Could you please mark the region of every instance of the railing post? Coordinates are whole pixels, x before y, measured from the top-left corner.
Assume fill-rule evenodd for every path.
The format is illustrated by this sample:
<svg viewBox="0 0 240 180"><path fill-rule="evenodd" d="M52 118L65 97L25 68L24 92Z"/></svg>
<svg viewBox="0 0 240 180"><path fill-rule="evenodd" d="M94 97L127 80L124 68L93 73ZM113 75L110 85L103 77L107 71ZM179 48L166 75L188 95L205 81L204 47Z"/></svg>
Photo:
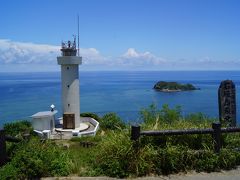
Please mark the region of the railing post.
<svg viewBox="0 0 240 180"><path fill-rule="evenodd" d="M140 135L140 126L138 125L136 126L131 126L131 140L134 140L135 141L139 139Z"/></svg>
<svg viewBox="0 0 240 180"><path fill-rule="evenodd" d="M133 146L136 151L138 151L139 147L139 143L140 133L140 126L138 125L136 126L131 126L131 139L133 142Z"/></svg>
<svg viewBox="0 0 240 180"><path fill-rule="evenodd" d="M6 148L6 143L4 130L0 130L0 167L4 165L5 164L7 159Z"/></svg>
<svg viewBox="0 0 240 180"><path fill-rule="evenodd" d="M214 122L213 124L212 122L212 127L214 132L213 133L213 137L214 149L215 153L219 153L220 152L221 144L221 123L219 122Z"/></svg>

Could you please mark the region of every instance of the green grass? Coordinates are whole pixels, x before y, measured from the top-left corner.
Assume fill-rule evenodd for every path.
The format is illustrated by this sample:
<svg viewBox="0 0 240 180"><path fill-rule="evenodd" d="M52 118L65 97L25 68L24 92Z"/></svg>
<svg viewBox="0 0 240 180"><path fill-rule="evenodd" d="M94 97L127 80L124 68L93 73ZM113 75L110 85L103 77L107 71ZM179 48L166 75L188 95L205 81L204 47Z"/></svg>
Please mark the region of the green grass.
<svg viewBox="0 0 240 180"><path fill-rule="evenodd" d="M71 155L72 162L73 164L72 168L71 173L80 176L95 176L97 175L92 165L95 159L97 148L95 147L87 148L80 146L80 143L78 142L74 142L73 144L72 142L69 148L69 152Z"/></svg>

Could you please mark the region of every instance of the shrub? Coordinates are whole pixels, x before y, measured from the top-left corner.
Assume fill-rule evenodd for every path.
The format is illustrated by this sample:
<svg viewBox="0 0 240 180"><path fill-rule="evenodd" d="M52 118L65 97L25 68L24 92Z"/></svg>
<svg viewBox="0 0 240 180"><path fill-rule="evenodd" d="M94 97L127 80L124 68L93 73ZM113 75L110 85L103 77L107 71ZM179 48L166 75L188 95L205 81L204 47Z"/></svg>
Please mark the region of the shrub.
<svg viewBox="0 0 240 180"><path fill-rule="evenodd" d="M155 159L156 169L157 174L162 174L166 175L174 172L185 171L186 166L185 165L185 155L184 151L187 151L181 146L168 146L164 148L159 148L157 152L157 158Z"/></svg>
<svg viewBox="0 0 240 180"><path fill-rule="evenodd" d="M239 134L222 134L223 146L224 147L218 155L213 152L213 141L211 135L191 135L171 136L149 137L141 137L141 146L143 147L151 145L157 150L157 157L154 161L155 167L155 172L158 174L168 174L183 171L190 170L205 171L209 172L232 168L240 164L240 152L229 150L235 148L236 151L240 145ZM162 109L157 109L156 105L152 104L147 108L141 110L141 116L144 122L141 126L144 130L186 129L197 128L211 128L211 124L215 119L208 117L201 113L194 113L183 117L181 114L181 108L177 106L171 110L168 105L163 105Z"/></svg>
<svg viewBox="0 0 240 180"><path fill-rule="evenodd" d="M145 108L140 111L140 116L144 123L148 125L152 124L152 125L157 123L159 122L171 124L174 122L179 120L182 119L181 111L181 107L180 106L176 106L176 107L172 109L171 110L167 104L164 104L162 107L162 109L158 109L156 105L155 104L151 104L149 107Z"/></svg>
<svg viewBox="0 0 240 180"><path fill-rule="evenodd" d="M181 112L181 108L180 106L176 106L176 107L172 109L171 110L167 104L164 104L162 107L161 111L160 112L161 118L160 118L162 121L170 124L181 119L182 117Z"/></svg>
<svg viewBox="0 0 240 180"><path fill-rule="evenodd" d="M18 177L19 172L17 168L15 166L14 167L12 163L9 163L7 164L1 168L0 169L0 176L1 180L7 180L12 179L10 180L15 180L19 179L19 175Z"/></svg>
<svg viewBox="0 0 240 180"><path fill-rule="evenodd" d="M191 113L185 116L184 119L187 121L189 121L193 123L200 124L204 122L205 121L210 121L212 122L216 119L212 119L200 112L196 113Z"/></svg>
<svg viewBox="0 0 240 180"><path fill-rule="evenodd" d="M157 108L156 104L151 104L149 107L142 109L141 108L140 115L141 118L145 124L151 124L155 123L158 118L159 120L160 115L160 111Z"/></svg>
<svg viewBox="0 0 240 180"><path fill-rule="evenodd" d="M223 146L227 148L233 148L231 149L238 148L240 147L240 134L238 133L225 133L227 134L222 134L223 140L222 138L223 142L222 140L223 144Z"/></svg>
<svg viewBox="0 0 240 180"><path fill-rule="evenodd" d="M125 128L125 124L124 123L116 113L107 113L109 114L105 114L102 118L100 124L100 126L101 128L106 130L107 129L114 130L118 129L122 129Z"/></svg>
<svg viewBox="0 0 240 180"><path fill-rule="evenodd" d="M200 151L197 151L194 155L196 159L196 160L193 165L194 169L199 172L204 171L208 172L217 171L218 169L218 155L213 152L214 151L208 150L204 150Z"/></svg>
<svg viewBox="0 0 240 180"><path fill-rule="evenodd" d="M108 135L98 146L97 149L99 149L98 154L97 152L95 164L97 170L100 174L107 175L113 177L124 177L128 176L129 172L128 171L128 165L130 156L132 149L132 145L128 135L123 133L110 132Z"/></svg>
<svg viewBox="0 0 240 180"><path fill-rule="evenodd" d="M182 146L171 146L173 145L163 148L159 148L158 151L158 155L155 161L157 174L161 174L166 175L173 173L176 173L189 170L195 170L199 172L204 171L210 172L215 171L219 169L220 159L219 159L217 154L216 154L212 151L208 150L204 150L196 151L190 150L186 147Z"/></svg>
<svg viewBox="0 0 240 180"><path fill-rule="evenodd" d="M212 136L210 135L183 135L179 136L171 136L167 137L167 142L172 145L180 145L188 147L190 149L198 150L200 149L204 149L206 146L210 148L211 149L213 149L212 138Z"/></svg>
<svg viewBox="0 0 240 180"><path fill-rule="evenodd" d="M153 147L154 146L148 145L143 147L136 151L128 133L124 131L120 131L116 132L110 132L106 138L97 146L98 151L96 156L95 167L100 175L101 174L113 177L126 177L130 175L139 176L144 176L154 172L154 167L153 160L156 156L156 152Z"/></svg>
<svg viewBox="0 0 240 180"><path fill-rule="evenodd" d="M70 141L75 142L87 142L85 141L92 142L99 142L103 139L102 138L101 136L85 136L81 137L74 137L70 139Z"/></svg>
<svg viewBox="0 0 240 180"><path fill-rule="evenodd" d="M55 144L51 143L50 141L42 142L38 138L33 138L28 142L21 142L17 147L13 156L6 169L1 171L11 170L18 173L18 179L24 179L29 178L27 179L38 178L44 176L67 176L70 172L71 164L69 156L68 151L64 151L59 147Z"/></svg>
<svg viewBox="0 0 240 180"><path fill-rule="evenodd" d="M196 151L194 150L190 150L186 147L178 145L179 146L171 146L173 145L163 148L159 148L157 154L157 158L155 159L156 171L157 174L161 174L168 175L166 174L181 172L179 171L195 170L199 172L203 171L210 172L214 171L218 171L221 169L230 169L235 167L240 164L239 163L238 158L240 154L239 152L235 152L231 150L227 149L222 149L220 153L218 154L214 153L212 150L206 149Z"/></svg>
<svg viewBox="0 0 240 180"><path fill-rule="evenodd" d="M240 154L239 152L235 152L232 150L223 148L223 150L222 148L219 154L218 159L219 168L224 169L230 169L236 167L236 165L239 165L238 158Z"/></svg>
<svg viewBox="0 0 240 180"><path fill-rule="evenodd" d="M138 176L144 176L152 174L156 172L156 167L155 163L154 163L157 156L157 152L154 148L154 147L150 145L147 145L141 148L137 152L134 150L131 152L133 153L130 160L129 165L129 170L131 173L132 174Z"/></svg>
<svg viewBox="0 0 240 180"><path fill-rule="evenodd" d="M6 134L13 136L21 136L25 133L30 133L34 130L33 129L30 122L28 121L15 121L17 122L8 123L4 124L5 135Z"/></svg>
<svg viewBox="0 0 240 180"><path fill-rule="evenodd" d="M98 121L101 121L101 119L97 114L89 112L84 112L86 113L81 113L80 116L83 117L90 117Z"/></svg>
<svg viewBox="0 0 240 180"><path fill-rule="evenodd" d="M141 126L143 130L163 130L180 129L203 128L211 128L212 119L207 118L206 116L200 113L193 114L189 115L184 118L181 114L181 107L177 106L171 110L168 105L163 105L162 109L158 110L155 104L151 104L147 109L142 109L141 114L142 112L142 118L144 122ZM196 149L196 150L204 148L205 146L212 147L212 137L209 135L182 135L180 136L176 136L146 137L142 137L142 143L146 145L151 144L154 146L166 147L166 144L177 146L175 145L182 145L187 147L191 149Z"/></svg>
<svg viewBox="0 0 240 180"><path fill-rule="evenodd" d="M70 147L69 148L69 154L72 161L71 174L76 174L79 176L97 176L100 174L97 174L94 167L93 168L93 164L96 158L96 152L100 150L95 147L97 146L94 146L90 148L83 147L79 145L79 143L75 142L77 143L71 143Z"/></svg>
<svg viewBox="0 0 240 180"><path fill-rule="evenodd" d="M123 131L117 132L110 132L106 138L97 146L98 151L96 156L96 160L94 166L98 173L99 174L105 175L113 177L120 177L118 178L126 177L130 175L138 175L140 176L150 174L154 169L154 165L152 159L154 159L154 152L152 146L146 146L142 148L137 152L134 150L132 142L130 139L129 134Z"/></svg>
<svg viewBox="0 0 240 180"><path fill-rule="evenodd" d="M138 151L134 150L134 145L131 141L128 133L121 131L115 132L113 131L108 134L108 136L95 148L98 149L94 163L94 168L98 175L104 175L113 177L117 177L121 178L129 176L145 176L150 174L167 175L172 173L185 172L189 170L204 171L210 172L214 171L218 171L220 169L227 169L235 167L239 162L240 153L236 152L226 149L221 151L220 154L216 154L211 150L207 147L200 150L190 150L187 146L179 145L174 145L168 144L164 147L155 147L149 144L144 144L140 143L140 147Z"/></svg>

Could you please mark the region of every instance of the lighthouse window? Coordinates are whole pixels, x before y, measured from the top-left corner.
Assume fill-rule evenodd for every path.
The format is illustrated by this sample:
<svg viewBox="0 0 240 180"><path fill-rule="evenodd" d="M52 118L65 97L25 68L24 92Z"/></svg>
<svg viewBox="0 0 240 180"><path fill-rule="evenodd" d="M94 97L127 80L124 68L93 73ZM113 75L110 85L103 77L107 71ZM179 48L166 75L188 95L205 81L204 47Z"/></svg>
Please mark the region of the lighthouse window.
<svg viewBox="0 0 240 180"><path fill-rule="evenodd" d="M67 85L68 88L71 86Z"/></svg>
<svg viewBox="0 0 240 180"><path fill-rule="evenodd" d="M71 104L68 104L68 108L70 105Z"/></svg>
<svg viewBox="0 0 240 180"><path fill-rule="evenodd" d="M69 70L69 67L67 67L67 70Z"/></svg>

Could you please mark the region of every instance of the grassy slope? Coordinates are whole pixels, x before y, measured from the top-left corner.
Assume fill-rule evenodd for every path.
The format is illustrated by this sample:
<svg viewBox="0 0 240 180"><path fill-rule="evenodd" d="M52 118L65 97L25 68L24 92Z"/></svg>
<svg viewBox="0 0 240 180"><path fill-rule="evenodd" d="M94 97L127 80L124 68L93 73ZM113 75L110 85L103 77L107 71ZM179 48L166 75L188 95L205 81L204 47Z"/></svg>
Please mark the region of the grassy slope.
<svg viewBox="0 0 240 180"><path fill-rule="evenodd" d="M222 152L218 155L213 153L213 145L211 135L191 135L179 136L157 137L141 137L140 146L139 151L135 151L133 142L130 139L130 126L123 126L116 114L105 115L100 121L104 124L98 133L96 137L75 138L71 140L55 141L64 153L70 154L71 168L70 174L80 176L100 176L125 177L145 176L151 174L158 174L156 175L184 172L191 170L204 171L210 172L222 169L230 169L240 165L240 153L234 149L240 147L240 133L224 135L222 136L223 145ZM141 115L143 122L141 125L142 130L186 129L193 128L210 128L212 123L216 119L211 119L200 113L190 115L183 117L181 114L181 107L176 107L172 109L165 105L159 110L154 104L146 108L141 110ZM89 148L81 146L80 142L92 142L98 144ZM9 133L12 126L5 126L9 128ZM109 129L106 127L114 127ZM45 147L48 148L48 143Z"/></svg>

